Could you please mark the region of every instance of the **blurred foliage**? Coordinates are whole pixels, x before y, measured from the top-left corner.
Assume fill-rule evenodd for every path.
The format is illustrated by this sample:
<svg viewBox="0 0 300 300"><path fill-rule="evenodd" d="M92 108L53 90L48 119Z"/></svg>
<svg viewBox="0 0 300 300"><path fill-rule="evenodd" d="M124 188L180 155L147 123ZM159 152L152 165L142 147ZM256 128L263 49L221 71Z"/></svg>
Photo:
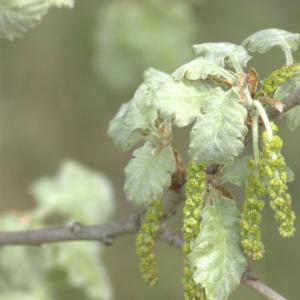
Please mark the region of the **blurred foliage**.
<svg viewBox="0 0 300 300"><path fill-rule="evenodd" d="M1 1L0 6L0 37L10 40L13 40L18 37L21 37L24 33L33 28L39 23L43 16L47 13L49 8L54 7L61 7L65 6L69 7L73 7L73 0L31 0L23 1L14 0L10 1Z"/></svg>
<svg viewBox="0 0 300 300"><path fill-rule="evenodd" d="M98 20L98 24L94 36L95 41L94 58L95 66L101 77L112 88L118 89L119 91L133 87L141 78L142 72L149 67L156 67L166 71L170 71L179 63L183 62L191 55L191 51L189 47L192 43L196 30L196 25L191 7L186 2L179 0L148 0L142 1L134 0L118 1L109 1L101 8Z"/></svg>
<svg viewBox="0 0 300 300"><path fill-rule="evenodd" d="M130 22L130 11L125 5L132 2L128 0L102 1L77 1L73 10L51 10L38 27L14 42L0 41L0 174L1 210L30 208L34 205L33 200L26 192L33 180L54 171L65 157L73 157L108 174L114 184L118 201L118 217L127 215L133 208L124 201L123 184L123 169L128 156L115 147L106 134L109 121L125 99L129 99L140 80L143 70L150 66L171 71L193 55L189 46L196 43L226 40L239 44L245 36L262 28L277 27L295 32L299 31L299 20L300 2L295 0L279 1L243 1L235 0L219 1L213 0L169 1L187 7L178 13L192 12L192 18L183 22L158 20L160 27L158 33L150 36L144 27L125 25L125 21ZM134 250L134 237L121 238L104 254L113 282L115 299L182 299L181 283L182 257L180 252L158 242L157 249L160 283L151 289L144 284L140 276ZM277 229L271 213L266 212L263 236L268 253L261 263L252 265L259 277L290 299L297 299L299 294L297 268L300 263L300 239L298 233L294 240L282 242L277 233ZM147 53L143 55L128 51L126 47L121 51L137 70L135 60L140 69L132 74L127 70L126 62L120 63L117 74L119 82L113 85L104 75L96 76L92 69L99 69L98 60L99 51L95 50L98 30L106 17L105 10L109 5L122 7L120 28L129 28L125 35L141 30L137 35L142 41L148 36ZM299 128L292 134L282 127L281 134L285 141L284 152L295 173L296 181L300 174L299 145ZM71 292L62 288L60 282L64 282L65 274L58 270L52 272L47 279L48 286L58 286L56 299L65 300L69 299L82 300L89 299L76 288ZM279 50L270 50L270 55L258 55L253 61L262 77L285 62ZM182 42L168 43L174 49L162 58L153 54L161 42L166 47L165 40L155 38L162 32L172 32L168 39L177 39L177 32L181 32L181 28L188 28L186 37L179 37ZM233 294L232 299L246 299L257 300L261 298L242 286ZM10 298L17 300L36 299L24 288L21 292L10 290ZM174 138L184 156L187 136L174 132ZM100 69L108 71L107 64L121 61L113 49L113 53ZM158 8L157 15L169 14L164 1L157 1ZM296 200L300 192L300 186L294 182L290 188ZM176 229L180 228L180 216L171 221ZM145 6L148 1L135 1L135 7ZM300 201L295 201L295 210L300 211ZM144 61L148 54L153 61ZM3 299L9 299L6 295L1 294ZM139 44L132 49L141 49ZM30 249L41 252L45 249ZM7 229L15 228L12 223Z"/></svg>
<svg viewBox="0 0 300 300"><path fill-rule="evenodd" d="M29 247L7 247L0 250L0 268L1 272L0 283L0 295L3 299L12 300L24 299L24 295L28 295L28 299L39 300L50 300L57 299L56 293L59 287L66 289L79 288L88 299L103 300L112 300L112 289L105 265L101 259L103 250L102 245L94 243L76 242L72 243L62 243L45 247L41 249L36 249ZM0 219L0 230L25 230L34 227L45 227L49 222L49 218L63 217L64 223L78 221L88 223L99 224L107 222L111 217L114 207L111 185L107 178L97 172L89 170L75 162L69 161L63 164L56 178L52 179L42 179L33 185L33 192L36 198L36 208L28 212L10 213L4 214ZM51 284L50 275L54 272L60 272L61 277L57 286Z"/></svg>

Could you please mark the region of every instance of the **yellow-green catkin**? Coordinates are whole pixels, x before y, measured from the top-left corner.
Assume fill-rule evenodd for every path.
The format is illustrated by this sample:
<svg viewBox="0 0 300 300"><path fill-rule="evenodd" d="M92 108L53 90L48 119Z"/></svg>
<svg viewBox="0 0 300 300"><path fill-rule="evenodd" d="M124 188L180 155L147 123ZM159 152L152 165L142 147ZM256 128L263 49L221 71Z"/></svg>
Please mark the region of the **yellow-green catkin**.
<svg viewBox="0 0 300 300"><path fill-rule="evenodd" d="M288 176L286 170L286 165L285 160L281 152L283 143L281 138L275 134L270 142L268 139L267 133L263 131L262 136L263 148L261 157L260 172L265 179L267 186L266 192L268 194L270 206L274 212L275 218L279 223L279 234L284 237L289 237L293 236L295 232L295 228L294 224L296 216L292 208L292 203L290 194L288 192L287 182ZM272 124L273 133L276 133L278 130L275 124Z"/></svg>
<svg viewBox="0 0 300 300"><path fill-rule="evenodd" d="M263 200L265 192L263 185L259 177L259 174L256 169L256 166L253 160L249 160L248 165L248 169L250 169L251 173L249 177L245 188L245 192L244 203L242 209L240 221L240 225L241 245L244 253L254 260L258 260L262 258L264 253L264 247L263 243L261 239L261 232L260 225L262 217L262 210L264 206L264 200Z"/></svg>
<svg viewBox="0 0 300 300"><path fill-rule="evenodd" d="M274 71L265 79L262 85L262 89L268 96L273 97L273 96L275 92L278 87L289 79L293 78L299 75L300 68L300 64L293 64L295 65L290 65L281 67L281 68Z"/></svg>
<svg viewBox="0 0 300 300"><path fill-rule="evenodd" d="M185 194L186 198L183 213L183 229L182 227L184 243L183 247L184 259L184 271L183 277L184 299L187 300L205 300L206 298L205 293L201 287L201 286L196 284L193 279L193 273L190 267L188 256L191 250L190 246L190 242L197 237L200 231L201 211L204 203L205 183L205 171L208 165L202 164L198 164L192 160L188 167L188 176L185 188Z"/></svg>
<svg viewBox="0 0 300 300"><path fill-rule="evenodd" d="M158 272L156 266L156 262L155 257L153 251L155 241L160 231L160 224L162 220L163 216L163 212L162 205L161 201L157 200L150 203L147 209L143 224L141 226L138 234L136 240L136 253L140 260L140 270L143 278L148 285L152 286L156 284L158 280Z"/></svg>

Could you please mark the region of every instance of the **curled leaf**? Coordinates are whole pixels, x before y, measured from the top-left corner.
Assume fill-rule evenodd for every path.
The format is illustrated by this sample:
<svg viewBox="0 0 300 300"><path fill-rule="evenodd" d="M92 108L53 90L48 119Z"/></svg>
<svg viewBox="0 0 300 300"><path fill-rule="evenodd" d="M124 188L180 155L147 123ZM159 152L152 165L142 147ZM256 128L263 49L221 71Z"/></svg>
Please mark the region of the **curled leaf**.
<svg viewBox="0 0 300 300"><path fill-rule="evenodd" d="M286 58L286 61L288 65L293 63L293 60L291 52L296 51L299 45L300 41L300 34L296 33L292 33L281 29L271 28L273 29L265 29L257 32L253 34L244 40L242 44L244 46L251 52L265 53L274 47L280 47L285 54Z"/></svg>
<svg viewBox="0 0 300 300"><path fill-rule="evenodd" d="M237 73L243 73L243 68L247 67L247 63L251 58L246 49L242 46L231 43L205 43L201 44L193 45L193 48L195 55L204 57L214 61L221 66L227 65L229 68L233 68Z"/></svg>
<svg viewBox="0 0 300 300"><path fill-rule="evenodd" d="M210 76L211 76L223 79L231 83L235 82L235 76L230 72L225 69L214 62L204 58L199 57L180 67L174 71L172 75L175 80L179 80L183 79L194 80L205 79Z"/></svg>

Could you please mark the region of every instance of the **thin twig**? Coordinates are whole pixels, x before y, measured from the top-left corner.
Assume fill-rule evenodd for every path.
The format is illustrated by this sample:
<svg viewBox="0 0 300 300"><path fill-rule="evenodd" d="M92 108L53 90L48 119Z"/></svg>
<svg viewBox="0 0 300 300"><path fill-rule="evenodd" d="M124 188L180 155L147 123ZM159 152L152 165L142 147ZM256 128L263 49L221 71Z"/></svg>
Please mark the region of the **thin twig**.
<svg viewBox="0 0 300 300"><path fill-rule="evenodd" d="M111 245L116 237L129 234L136 233L141 225L141 215L133 215L127 219L112 223L109 224L88 226L77 223L70 227L60 227L43 229L39 229L27 231L20 231L0 232L0 246L7 245L39 246L45 244L70 241L98 241L102 242L106 245ZM264 284L255 277L253 275L248 269L242 277L242 283L244 284L269 300L287 300L285 298ZM172 233L168 228L164 226L158 238L176 248L182 248L183 243L183 239L177 234Z"/></svg>

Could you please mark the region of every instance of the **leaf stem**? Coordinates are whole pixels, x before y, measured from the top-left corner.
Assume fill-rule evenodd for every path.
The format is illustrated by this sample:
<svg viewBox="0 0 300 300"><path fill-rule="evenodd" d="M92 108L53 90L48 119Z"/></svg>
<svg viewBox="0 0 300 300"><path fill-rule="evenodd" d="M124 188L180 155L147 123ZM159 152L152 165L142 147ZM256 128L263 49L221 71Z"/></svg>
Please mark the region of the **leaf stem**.
<svg viewBox="0 0 300 300"><path fill-rule="evenodd" d="M286 65L292 65L293 63L293 58L291 50L287 47L286 46L283 50L285 55L286 63Z"/></svg>
<svg viewBox="0 0 300 300"><path fill-rule="evenodd" d="M256 112L254 113L253 113L251 117L252 121L252 136L253 152L255 164L257 165L259 161L259 148L258 125L258 113Z"/></svg>
<svg viewBox="0 0 300 300"><path fill-rule="evenodd" d="M273 137L272 128L267 114L264 108L261 103L257 100L253 100L253 104L256 108L264 124L265 128L266 129L269 141L271 141Z"/></svg>

